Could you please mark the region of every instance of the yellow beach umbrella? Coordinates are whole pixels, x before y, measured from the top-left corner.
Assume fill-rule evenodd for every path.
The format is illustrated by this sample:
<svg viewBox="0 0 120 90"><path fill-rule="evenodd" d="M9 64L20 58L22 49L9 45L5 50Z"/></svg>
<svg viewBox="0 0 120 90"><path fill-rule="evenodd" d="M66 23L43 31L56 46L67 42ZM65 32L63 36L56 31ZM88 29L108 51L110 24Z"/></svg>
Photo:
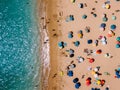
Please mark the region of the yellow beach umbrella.
<svg viewBox="0 0 120 90"><path fill-rule="evenodd" d="M75 3L75 0L69 0L73 3Z"/></svg>
<svg viewBox="0 0 120 90"><path fill-rule="evenodd" d="M79 33L78 36L80 38L84 37L83 36L83 34Z"/></svg>
<svg viewBox="0 0 120 90"><path fill-rule="evenodd" d="M110 9L110 5L108 4L105 5L106 9Z"/></svg>
<svg viewBox="0 0 120 90"><path fill-rule="evenodd" d="M97 73L94 71L91 72L93 76L95 74Z"/></svg>
<svg viewBox="0 0 120 90"><path fill-rule="evenodd" d="M64 72L62 71L60 71L60 76L63 76L64 74Z"/></svg>
<svg viewBox="0 0 120 90"><path fill-rule="evenodd" d="M97 84L100 85L101 83L100 79L99 81L98 79Z"/></svg>

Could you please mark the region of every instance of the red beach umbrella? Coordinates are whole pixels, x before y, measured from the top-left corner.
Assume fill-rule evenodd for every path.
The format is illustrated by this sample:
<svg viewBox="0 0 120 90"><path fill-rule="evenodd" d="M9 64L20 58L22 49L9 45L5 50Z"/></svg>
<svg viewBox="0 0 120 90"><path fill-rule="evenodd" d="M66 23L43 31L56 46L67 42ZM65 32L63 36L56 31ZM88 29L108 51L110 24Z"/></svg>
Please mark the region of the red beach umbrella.
<svg viewBox="0 0 120 90"><path fill-rule="evenodd" d="M101 80L101 85L103 86L105 84L105 80Z"/></svg>
<svg viewBox="0 0 120 90"><path fill-rule="evenodd" d="M93 63L95 61L94 58L90 58L89 61L91 63Z"/></svg>
<svg viewBox="0 0 120 90"><path fill-rule="evenodd" d="M96 51L96 54L101 54L102 52L102 50L100 49Z"/></svg>
<svg viewBox="0 0 120 90"><path fill-rule="evenodd" d="M91 81L89 80L88 81L87 79L86 84L88 87L91 83Z"/></svg>

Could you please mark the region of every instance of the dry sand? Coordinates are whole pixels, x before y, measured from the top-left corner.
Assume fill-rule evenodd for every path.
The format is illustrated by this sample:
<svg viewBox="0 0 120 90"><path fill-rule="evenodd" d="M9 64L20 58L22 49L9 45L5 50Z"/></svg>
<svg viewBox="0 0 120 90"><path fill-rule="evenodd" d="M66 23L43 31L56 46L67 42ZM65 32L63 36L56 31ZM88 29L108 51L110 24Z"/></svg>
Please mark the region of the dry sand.
<svg viewBox="0 0 120 90"><path fill-rule="evenodd" d="M109 85L110 89L111 90L119 90L119 86L120 80L115 78L114 79L115 74L114 70L120 65L120 57L119 52L120 54L120 49L115 48L116 43L116 37L120 35L120 27L119 23L120 17L119 18L120 12L115 13L115 10L119 10L120 2L116 2L115 0L111 0L111 8L109 9L104 9L103 10L102 5L105 1L105 0L77 0L74 4L69 1L71 0L46 0L46 7L47 17L46 21L48 22L47 26L48 32L49 30L50 44L50 73L48 83L48 88L47 86L45 90L76 90L74 86L73 79L77 77L78 77L81 84L81 86L79 90L90 90L92 86L93 87L97 87L102 89L100 90L105 90L105 87ZM101 35L103 36L107 36L108 31L110 30L110 25L112 24L116 24L117 28L115 31L115 36L107 38L107 45L101 45L101 43L99 43L97 47L94 46L90 44L87 44L87 40L90 39L95 40L99 38L97 37ZM98 78L103 79L106 81L105 86L101 87L93 84L94 80L95 80L93 76L92 74L91 76L91 71L88 71L87 68L89 66L93 67L100 66L100 70L99 72L103 74ZM66 72L66 68L70 63L72 60L76 64L76 68L73 69L74 73L73 77L68 77ZM102 49L102 54L98 55L86 56L87 55L82 52L86 48L94 50L101 49ZM100 24L103 23L102 18L103 13L107 13L108 20L106 23L106 27L105 31L100 31L99 28ZM75 56L72 58L67 57L62 53L66 50L71 48L75 50ZM59 49L58 47L58 43L59 41L63 41L67 43L67 47L63 49ZM65 19L67 15L74 15L75 20L70 22L66 22ZM87 77L91 77L92 79L92 83L89 87L85 85L85 81ZM79 55L85 58L85 61L82 63L78 63L76 59ZM83 30L83 39L81 39L77 37L77 33L79 30ZM91 57L95 59L95 63L90 64L86 58L88 58ZM75 47L73 43L72 42L77 40L81 42L79 47ZM74 38L70 39L68 37L68 33L69 31L73 31ZM84 9L79 8L79 3L86 3L87 7L82 8ZM110 53L113 57L114 58L105 58L104 55L106 53ZM85 29L86 26L89 26L91 30L90 29L90 33L86 33L84 29ZM95 12L97 15L97 17L92 17L94 16L90 13L93 11L92 8L95 8ZM111 19L112 15L113 12L117 18L117 20L113 20ZM85 14L88 16L87 19L83 20L82 17L83 14ZM108 72L112 75L108 76L104 75L104 72ZM60 76L60 71L64 72L64 76ZM84 79L81 79L82 75L86 75ZM60 17L59 13L63 14ZM98 1L98 3L93 2Z"/></svg>

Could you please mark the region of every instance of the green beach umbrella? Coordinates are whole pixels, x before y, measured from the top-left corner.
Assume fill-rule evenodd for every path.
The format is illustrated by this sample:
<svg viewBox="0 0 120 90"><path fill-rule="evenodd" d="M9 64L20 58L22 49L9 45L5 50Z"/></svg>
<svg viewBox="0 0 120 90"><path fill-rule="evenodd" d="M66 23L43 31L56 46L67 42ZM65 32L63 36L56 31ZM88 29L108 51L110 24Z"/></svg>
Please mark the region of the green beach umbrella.
<svg viewBox="0 0 120 90"><path fill-rule="evenodd" d="M112 16L112 20L116 20L116 16Z"/></svg>
<svg viewBox="0 0 120 90"><path fill-rule="evenodd" d="M103 21L106 22L107 22L108 18L104 17L103 16Z"/></svg>
<svg viewBox="0 0 120 90"><path fill-rule="evenodd" d="M120 44L116 44L116 48L120 48Z"/></svg>
<svg viewBox="0 0 120 90"><path fill-rule="evenodd" d="M87 17L88 16L84 14L82 17L82 19L86 19Z"/></svg>
<svg viewBox="0 0 120 90"><path fill-rule="evenodd" d="M117 37L116 40L119 41L120 41L120 37Z"/></svg>
<svg viewBox="0 0 120 90"><path fill-rule="evenodd" d="M116 25L113 24L110 26L111 30L115 30L116 29Z"/></svg>

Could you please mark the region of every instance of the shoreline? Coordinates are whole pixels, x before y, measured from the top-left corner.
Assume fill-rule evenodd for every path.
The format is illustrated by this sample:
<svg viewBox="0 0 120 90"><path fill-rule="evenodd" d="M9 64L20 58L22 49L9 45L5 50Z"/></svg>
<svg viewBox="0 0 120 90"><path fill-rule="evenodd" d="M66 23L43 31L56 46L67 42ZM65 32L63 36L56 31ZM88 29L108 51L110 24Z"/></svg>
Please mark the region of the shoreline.
<svg viewBox="0 0 120 90"><path fill-rule="evenodd" d="M50 59L49 52L49 40L48 33L46 32L48 32L46 28L44 28L44 27L46 23L46 16L45 5L45 1L43 0L38 0L38 13L39 11L38 16L39 27L40 35L40 48L41 46L40 51L40 58L41 56L40 63L41 63L40 66L41 66L40 69L40 75L41 73L40 80L40 84L39 88L40 86L39 90L46 90L46 88L48 85L48 80L50 68L49 64L50 66L49 59L50 61L49 57ZM41 18L45 17L44 18L44 19ZM41 12L43 13L40 13Z"/></svg>

